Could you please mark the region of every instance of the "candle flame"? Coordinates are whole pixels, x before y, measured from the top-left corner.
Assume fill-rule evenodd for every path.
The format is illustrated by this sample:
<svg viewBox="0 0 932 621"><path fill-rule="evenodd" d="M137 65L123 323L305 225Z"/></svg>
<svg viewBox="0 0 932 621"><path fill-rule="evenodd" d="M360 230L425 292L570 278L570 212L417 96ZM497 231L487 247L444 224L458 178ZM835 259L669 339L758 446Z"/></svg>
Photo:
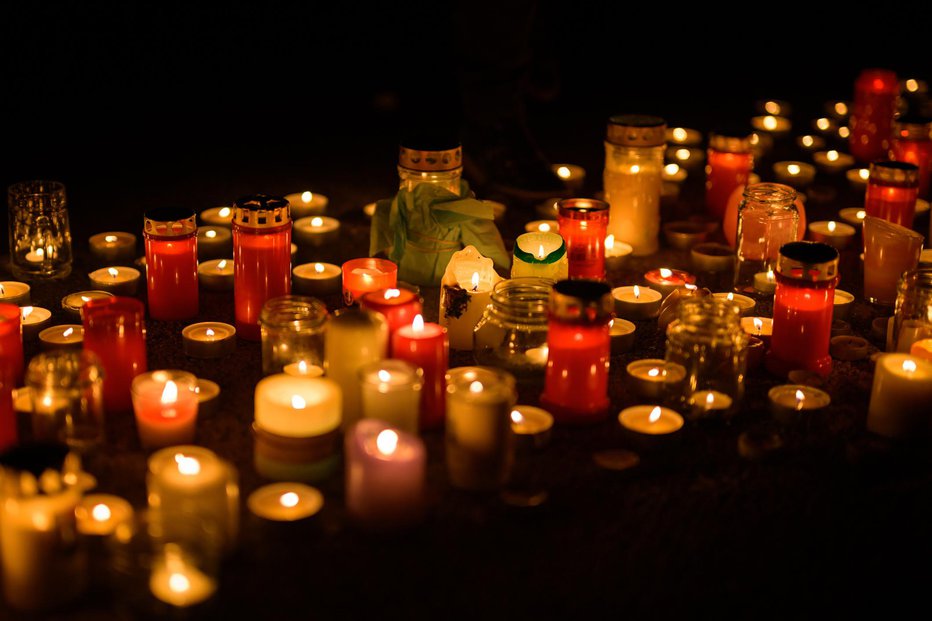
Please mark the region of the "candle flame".
<svg viewBox="0 0 932 621"><path fill-rule="evenodd" d="M472 289L473 291L477 291L479 286L479 273L476 271L474 271L471 279Z"/></svg>
<svg viewBox="0 0 932 621"><path fill-rule="evenodd" d="M185 475L191 476L199 474L201 468L199 461L195 458L186 456L180 453L175 455L175 459L179 473Z"/></svg>
<svg viewBox="0 0 932 621"><path fill-rule="evenodd" d="M90 301L91 298L87 296L83 295L80 296L82 302L86 303L86 302Z"/></svg>
<svg viewBox="0 0 932 621"><path fill-rule="evenodd" d="M223 218L229 217L231 214L231 209L228 207L224 207L219 210L218 215Z"/></svg>
<svg viewBox="0 0 932 621"><path fill-rule="evenodd" d="M839 127L837 132L839 137L845 139L849 137L850 135L850 129L846 126L842 126L840 127Z"/></svg>
<svg viewBox="0 0 932 621"><path fill-rule="evenodd" d="M678 164L674 163L671 163L664 166L664 172L668 175L672 176L678 173L680 168Z"/></svg>
<svg viewBox="0 0 932 621"><path fill-rule="evenodd" d="M315 273L320 274L324 272L325 268L323 264L321 263L315 263L314 266Z"/></svg>
<svg viewBox="0 0 932 621"><path fill-rule="evenodd" d="M614 247L615 239L613 233L606 236L604 243L604 247L606 251L611 251Z"/></svg>
<svg viewBox="0 0 932 621"><path fill-rule="evenodd" d="M92 508L91 513L92 518L96 521L101 522L105 522L111 518L112 513L110 509L107 505L103 504L97 504Z"/></svg>
<svg viewBox="0 0 932 621"><path fill-rule="evenodd" d="M541 232L548 232L551 230L551 226L549 223L543 222L538 225L538 230Z"/></svg>
<svg viewBox="0 0 932 621"><path fill-rule="evenodd" d="M306 191L302 193L301 198L302 202L306 204L311 202L313 198L313 194L309 191Z"/></svg>
<svg viewBox="0 0 932 621"><path fill-rule="evenodd" d="M537 258L541 261L545 256L544 248L543 244L540 244L539 246Z"/></svg>
<svg viewBox="0 0 932 621"><path fill-rule="evenodd" d="M21 308L21 319L24 320L33 312L33 307L31 306L26 306Z"/></svg>
<svg viewBox="0 0 932 621"><path fill-rule="evenodd" d="M764 117L763 122L763 127L767 130L772 130L776 129L777 125L777 119L773 116L768 115Z"/></svg>
<svg viewBox="0 0 932 621"><path fill-rule="evenodd" d="M631 166L630 171L633 175L639 173L640 169L639 165L636 165L636 164Z"/></svg>
<svg viewBox="0 0 932 621"><path fill-rule="evenodd" d="M859 168L858 174L859 178L864 181L868 181L869 179L869 169L865 168L861 168L860 170Z"/></svg>
<svg viewBox="0 0 932 621"><path fill-rule="evenodd" d="M816 126L822 131L826 130L830 127L830 123L829 119L823 117L816 120Z"/></svg>
<svg viewBox="0 0 932 621"><path fill-rule="evenodd" d="M773 115L780 114L781 110L781 107L778 102L770 100L765 102L764 107L765 111L769 114Z"/></svg>
<svg viewBox="0 0 932 621"><path fill-rule="evenodd" d="M292 492L286 492L281 495L279 499L279 503L284 507L288 508L292 508L296 506L299 501L299 497L296 493Z"/></svg>
<svg viewBox="0 0 932 621"><path fill-rule="evenodd" d="M217 234L216 230L212 229L210 229L205 232L205 237L210 238L210 239L214 238L218 235Z"/></svg>
<svg viewBox="0 0 932 621"><path fill-rule="evenodd" d="M684 283L684 287L687 291L692 292L698 290L698 286L693 284L688 283Z"/></svg>
<svg viewBox="0 0 932 621"><path fill-rule="evenodd" d="M390 288L385 291L383 296L385 300L387 300L400 297L400 290L395 288Z"/></svg>
<svg viewBox="0 0 932 621"><path fill-rule="evenodd" d="M689 149L683 148L675 150L675 158L681 161L686 161L690 159L690 153Z"/></svg>
<svg viewBox="0 0 932 621"><path fill-rule="evenodd" d="M860 220L863 220L866 216L866 211L864 210L859 210L856 214L856 218Z"/></svg>
<svg viewBox="0 0 932 621"><path fill-rule="evenodd" d="M5 293L5 288L1 283L0 285L0 295L6 294Z"/></svg>
<svg viewBox="0 0 932 621"><path fill-rule="evenodd" d="M770 282L774 281L775 278L774 273L772 267L770 270L769 268L766 277L766 279Z"/></svg>
<svg viewBox="0 0 932 621"><path fill-rule="evenodd" d="M565 166L558 166L556 173L561 179L567 179L571 176L571 172L569 168Z"/></svg>
<svg viewBox="0 0 932 621"><path fill-rule="evenodd" d="M729 292L726 296L726 298L728 301L732 301L734 300L734 296L733 292Z"/></svg>
<svg viewBox="0 0 932 621"><path fill-rule="evenodd" d="M313 217L311 221L311 226L314 227L321 227L323 224L323 219L320 217Z"/></svg>
<svg viewBox="0 0 932 621"><path fill-rule="evenodd" d="M184 593L190 589L190 581L184 574L178 573L172 573L169 578L169 587L171 591L178 593Z"/></svg>
<svg viewBox="0 0 932 621"><path fill-rule="evenodd" d="M753 324L756 330L758 335L760 335L762 330L763 324L763 323L762 319L755 317L753 320Z"/></svg>
<svg viewBox="0 0 932 621"><path fill-rule="evenodd" d="M221 270L225 269L228 260L224 259L217 264L217 269Z"/></svg>
<svg viewBox="0 0 932 621"><path fill-rule="evenodd" d="M424 331L424 322L423 318L421 314L416 314L412 322L412 331L416 333L420 333Z"/></svg>
<svg viewBox="0 0 932 621"><path fill-rule="evenodd" d="M919 85L917 79L910 78L905 81L905 87L908 92L917 92L919 89Z"/></svg>
<svg viewBox="0 0 932 621"><path fill-rule="evenodd" d="M41 259L44 258L45 252L42 248L38 248L34 250L35 254Z"/></svg>
<svg viewBox="0 0 932 621"><path fill-rule="evenodd" d="M902 369L904 372L911 373L916 372L917 368L915 361L907 359L903 361L902 365Z"/></svg>
<svg viewBox="0 0 932 621"><path fill-rule="evenodd" d="M119 276L119 272L117 269L110 267L107 271L111 278L115 278Z"/></svg>
<svg viewBox="0 0 932 621"><path fill-rule="evenodd" d="M710 409L714 403L714 396L712 392L710 391L707 395L705 401L706 409Z"/></svg>
<svg viewBox="0 0 932 621"><path fill-rule="evenodd" d="M166 383L161 396L161 403L166 405L176 403L178 399L178 392L177 385L173 381L169 380Z"/></svg>
<svg viewBox="0 0 932 621"><path fill-rule="evenodd" d="M117 241L118 240L117 236L113 235L106 235L104 239L106 243L112 243Z"/></svg>
<svg viewBox="0 0 932 621"><path fill-rule="evenodd" d="M834 150L829 150L826 154L826 159L831 162L837 161L839 159L839 155L838 151Z"/></svg>
<svg viewBox="0 0 932 621"><path fill-rule="evenodd" d="M684 128L679 127L672 129L672 135L675 142L682 142L686 140L687 136L687 132Z"/></svg>
<svg viewBox="0 0 932 621"><path fill-rule="evenodd" d="M787 167L787 172L791 175L795 176L800 174L801 170L800 166L797 164L789 164Z"/></svg>
<svg viewBox="0 0 932 621"><path fill-rule="evenodd" d="M796 405L796 410L800 410L802 409L805 396L802 390L797 389L795 393Z"/></svg>
<svg viewBox="0 0 932 621"><path fill-rule="evenodd" d="M379 433L376 439L376 444L378 451L384 455L389 456L395 453L398 444L399 438L398 434L394 431L390 429L385 429Z"/></svg>
<svg viewBox="0 0 932 621"><path fill-rule="evenodd" d="M52 398L50 394L45 394L42 399L42 403L46 408L50 408L51 407L53 402Z"/></svg>
<svg viewBox="0 0 932 621"><path fill-rule="evenodd" d="M661 406L655 406L650 413L648 419L650 424L654 424L660 419L661 415Z"/></svg>
<svg viewBox="0 0 932 621"><path fill-rule="evenodd" d="M291 402L292 408L297 409L304 409L306 406L306 402L304 398L299 395L292 395Z"/></svg>
<svg viewBox="0 0 932 621"><path fill-rule="evenodd" d="M659 273L662 278L666 279L670 278L673 274L672 270L671 270L667 268L659 268Z"/></svg>
<svg viewBox="0 0 932 621"><path fill-rule="evenodd" d="M74 329L70 327L63 331L62 336L65 337L71 336L72 333L73 335Z"/></svg>
<svg viewBox="0 0 932 621"><path fill-rule="evenodd" d="M523 415L517 410L512 410L510 416L513 424L521 424L524 420Z"/></svg>
<svg viewBox="0 0 932 621"><path fill-rule="evenodd" d="M633 292L636 299L639 299L640 295L640 290L638 285L634 285L633 288Z"/></svg>
<svg viewBox="0 0 932 621"><path fill-rule="evenodd" d="M386 383L391 380L391 374L387 370L381 369L376 373L380 382Z"/></svg>
<svg viewBox="0 0 932 621"><path fill-rule="evenodd" d="M848 114L848 107L846 103L842 102L836 102L834 105L834 111L840 116L844 116Z"/></svg>
<svg viewBox="0 0 932 621"><path fill-rule="evenodd" d="M301 360L298 363L298 369L301 374L306 374L308 369L307 361Z"/></svg>
<svg viewBox="0 0 932 621"><path fill-rule="evenodd" d="M836 229L837 225L835 221L829 221L827 225L827 228L829 232L834 232Z"/></svg>
<svg viewBox="0 0 932 621"><path fill-rule="evenodd" d="M660 374L660 369L656 367L649 369L647 373L649 377L658 377Z"/></svg>
<svg viewBox="0 0 932 621"><path fill-rule="evenodd" d="M215 336L215 331L211 328L207 328L205 332L206 336L211 337Z"/></svg>
<svg viewBox="0 0 932 621"><path fill-rule="evenodd" d="M482 392L484 388L483 384L479 381L473 381L469 386L469 391L473 393L477 393Z"/></svg>
<svg viewBox="0 0 932 621"><path fill-rule="evenodd" d="M805 135L801 137L801 141L804 147L811 147L814 143L814 138L810 135Z"/></svg>

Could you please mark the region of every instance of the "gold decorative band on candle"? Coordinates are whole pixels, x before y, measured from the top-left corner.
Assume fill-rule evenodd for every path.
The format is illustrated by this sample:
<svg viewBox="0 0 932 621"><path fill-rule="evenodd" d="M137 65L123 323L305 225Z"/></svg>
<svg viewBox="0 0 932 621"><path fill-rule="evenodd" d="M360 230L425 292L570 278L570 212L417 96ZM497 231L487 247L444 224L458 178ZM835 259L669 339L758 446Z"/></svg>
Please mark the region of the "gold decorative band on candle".
<svg viewBox="0 0 932 621"><path fill-rule="evenodd" d="M271 196L263 194L256 194L243 197L236 200L233 206L232 222L243 227L254 229L272 228L280 226L291 221L290 206L287 200L281 197Z"/></svg>
<svg viewBox="0 0 932 621"><path fill-rule="evenodd" d="M462 147L458 144L451 148L448 144L421 143L414 141L406 141L407 146L403 145L399 146L399 166L410 170L426 172L452 170L462 166Z"/></svg>
<svg viewBox="0 0 932 621"><path fill-rule="evenodd" d="M337 449L340 443L339 427L319 436L299 437L283 436L264 429L256 423L252 423L252 431L255 442L255 465L257 472L268 479L284 481L292 480L313 482L327 479L335 470L339 461Z"/></svg>

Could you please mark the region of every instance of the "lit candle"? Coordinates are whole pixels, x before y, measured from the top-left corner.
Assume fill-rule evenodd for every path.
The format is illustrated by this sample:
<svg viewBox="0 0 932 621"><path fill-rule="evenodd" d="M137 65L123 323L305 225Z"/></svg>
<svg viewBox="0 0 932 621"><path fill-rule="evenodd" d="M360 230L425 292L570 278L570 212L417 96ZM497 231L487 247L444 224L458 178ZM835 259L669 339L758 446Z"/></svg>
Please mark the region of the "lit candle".
<svg viewBox="0 0 932 621"><path fill-rule="evenodd" d="M793 424L801 421L803 416L825 408L830 404L830 398L828 394L820 389L805 385L780 385L769 390L768 395L771 413L777 421L786 424Z"/></svg>
<svg viewBox="0 0 932 621"><path fill-rule="evenodd" d="M377 202L370 202L363 206L362 210L364 214L368 219L372 219L376 211L377 207Z"/></svg>
<svg viewBox="0 0 932 621"><path fill-rule="evenodd" d="M422 315L422 301L418 294L408 289L390 288L382 290L365 293L359 299L360 307L379 313L384 317L388 325L389 335L389 342L388 355L391 356L391 338L395 331L403 326L410 325L416 315Z"/></svg>
<svg viewBox="0 0 932 621"><path fill-rule="evenodd" d="M45 350L57 348L81 348L83 344L83 326L74 324L64 324L47 328L39 332L39 338L41 347Z"/></svg>
<svg viewBox="0 0 932 621"><path fill-rule="evenodd" d="M808 227L809 234L809 238L814 241L822 242L832 246L839 250L845 249L853 239L857 231L853 226L841 222L831 221L811 222Z"/></svg>
<svg viewBox="0 0 932 621"><path fill-rule="evenodd" d="M380 420L407 433L417 434L419 427L419 412L421 400L422 380L422 372L416 367L404 361L398 360L385 360L367 364L358 369L361 383L362 411L363 418Z"/></svg>
<svg viewBox="0 0 932 621"><path fill-rule="evenodd" d="M828 101L824 106L827 113L839 119L846 119L849 114L849 106L847 102L843 101Z"/></svg>
<svg viewBox="0 0 932 621"><path fill-rule="evenodd" d="M81 319L82 308L87 303L93 300L106 300L114 297L113 294L105 291L93 290L89 291L83 291L70 294L66 296L62 299L62 308L69 316L75 319Z"/></svg>
<svg viewBox="0 0 932 621"><path fill-rule="evenodd" d="M329 203L329 198L322 194L309 191L305 191L288 194L284 198L289 202L293 218L297 219L312 216L319 216L325 212Z"/></svg>
<svg viewBox="0 0 932 621"><path fill-rule="evenodd" d="M515 405L510 414L511 422L511 428L518 446L526 445L532 448L543 448L549 443L554 420L553 416L542 408L526 405Z"/></svg>
<svg viewBox="0 0 932 621"><path fill-rule="evenodd" d="M833 173L837 173L846 170L854 165L855 161L851 155L845 153L841 153L836 150L830 150L828 151L818 151L813 154L813 160L818 168L824 172Z"/></svg>
<svg viewBox="0 0 932 621"><path fill-rule="evenodd" d="M318 296L326 296L340 293L342 282L342 271L339 266L328 263L315 262L298 265L292 271L292 281L294 292L301 295Z"/></svg>
<svg viewBox="0 0 932 621"><path fill-rule="evenodd" d="M144 448L148 449L180 444L191 443L194 438L196 426L198 400L195 391L197 380L195 376L184 371L168 370L161 370L141 374L135 377L132 383L132 396L137 426L141 442Z"/></svg>
<svg viewBox="0 0 932 621"><path fill-rule="evenodd" d="M672 362L668 362L662 359L641 359L629 363L626 368L629 387L637 394L648 399L663 399L665 391L672 389L679 385L685 377L686 371L682 365Z"/></svg>
<svg viewBox="0 0 932 621"><path fill-rule="evenodd" d="M215 578L202 571L190 556L184 554L178 544L169 543L164 545L164 551L155 554L152 563L149 584L150 591L158 599L173 606L182 608L202 603L213 596L218 586Z"/></svg>
<svg viewBox="0 0 932 621"><path fill-rule="evenodd" d="M781 135L787 133L792 127L791 120L785 117L770 114L766 115L752 117L751 124L754 128L760 131L765 131L777 135Z"/></svg>
<svg viewBox="0 0 932 621"><path fill-rule="evenodd" d="M342 408L344 429L348 428L362 417L359 369L365 364L382 360L387 355L389 332L388 323L382 315L365 309L350 308L337 311L329 321L325 335L325 369L327 377L338 384L342 392Z"/></svg>
<svg viewBox="0 0 932 621"><path fill-rule="evenodd" d="M183 346L184 353L189 356L197 358L216 358L231 354L235 351L236 345L235 335L236 331L232 325L219 322L202 322L188 325L182 330Z"/></svg>
<svg viewBox="0 0 932 621"><path fill-rule="evenodd" d="M886 161L875 161L870 164L869 179L865 196L865 209L867 216L877 217L908 228L912 226L915 215L919 181L919 170L917 166L906 162Z"/></svg>
<svg viewBox="0 0 932 621"><path fill-rule="evenodd" d="M833 120L826 117L820 117L814 120L811 123L813 129L824 135L832 134L837 126L837 123Z"/></svg>
<svg viewBox="0 0 932 621"><path fill-rule="evenodd" d="M525 224L525 231L528 232L555 233L559 233L559 222L556 220L535 220Z"/></svg>
<svg viewBox="0 0 932 621"><path fill-rule="evenodd" d="M677 183L681 183L686 180L688 174L685 168L680 167L677 163L669 163L664 166L662 175L663 181L671 181Z"/></svg>
<svg viewBox="0 0 932 621"><path fill-rule="evenodd" d="M98 290L106 291L118 295L123 295L132 296L136 294L141 275L139 271L130 267L108 267L96 270L90 273L89 278L92 285Z"/></svg>
<svg viewBox="0 0 932 621"><path fill-rule="evenodd" d="M126 500L117 496L105 494L92 494L82 498L75 511L76 515L78 532L86 536L106 537L110 535L121 525L132 521L134 514L132 507Z"/></svg>
<svg viewBox="0 0 932 621"><path fill-rule="evenodd" d="M852 130L850 146L852 152L860 161L867 162L877 160L886 154L897 109L897 101L899 93L899 80L894 72L881 69L864 69L856 79L854 99L850 111L850 123Z"/></svg>
<svg viewBox="0 0 932 621"><path fill-rule="evenodd" d="M95 234L89 238L89 245L91 254L99 263L112 265L130 263L136 258L136 236L130 233L124 232L112 231Z"/></svg>
<svg viewBox="0 0 932 621"><path fill-rule="evenodd" d="M716 390L699 390L691 394L687 402L690 408L690 415L692 419L714 418L719 419L724 418L732 407L734 402L731 396Z"/></svg>
<svg viewBox="0 0 932 621"><path fill-rule="evenodd" d="M300 361L289 363L283 367L283 372L287 375L295 377L306 377L311 378L323 376L324 372L323 368L315 364L311 364L304 360L298 360Z"/></svg>
<svg viewBox="0 0 932 621"><path fill-rule="evenodd" d="M698 146L702 141L702 133L694 129L678 127L667 128L665 134L667 143L684 146Z"/></svg>
<svg viewBox="0 0 932 621"><path fill-rule="evenodd" d="M843 220L856 228L856 229L861 227L866 216L866 212L863 208L855 207L853 208L844 208L839 211L839 217Z"/></svg>
<svg viewBox="0 0 932 621"><path fill-rule="evenodd" d="M834 293L833 306L833 320L846 320L850 313L850 310L854 300L854 296L849 292L838 289L836 289Z"/></svg>
<svg viewBox="0 0 932 621"><path fill-rule="evenodd" d="M578 192L584 185L586 177L586 172L584 168L578 165L564 163L562 164L554 164L550 167L560 180L566 185L568 190L572 192Z"/></svg>
<svg viewBox="0 0 932 621"><path fill-rule="evenodd" d="M219 385L212 381L202 378L198 378L194 391L198 401L198 411L201 415L213 413L219 396L221 391Z"/></svg>
<svg viewBox="0 0 932 621"><path fill-rule="evenodd" d="M822 137L807 134L797 138L797 145L807 151L815 151L823 149L825 145L825 141Z"/></svg>
<svg viewBox="0 0 932 621"><path fill-rule="evenodd" d="M340 224L339 220L331 217L321 216L311 216L297 219L294 224L294 234L295 242L300 246L308 246L319 247L326 244L335 242L339 238Z"/></svg>
<svg viewBox="0 0 932 621"><path fill-rule="evenodd" d="M896 299L896 288L898 280L903 273L917 266L923 242L923 236L905 227L875 217L867 216L864 221L863 236L865 249L864 256L864 297L871 303L885 305L893 305Z"/></svg>
<svg viewBox="0 0 932 621"><path fill-rule="evenodd" d="M197 238L197 252L198 260L202 262L206 260L226 257L232 255L232 234L229 227L215 226L202 226L197 228L196 236Z"/></svg>
<svg viewBox="0 0 932 621"><path fill-rule="evenodd" d="M694 246L705 241L709 235L709 229L704 223L689 221L675 221L663 224L663 229L665 237L668 243L672 248L680 250L689 250Z"/></svg>
<svg viewBox="0 0 932 621"><path fill-rule="evenodd" d="M198 277L200 286L207 290L216 291L231 291L234 287L234 263L232 259L214 259L200 263L198 267Z"/></svg>
<svg viewBox="0 0 932 621"><path fill-rule="evenodd" d="M423 373L422 401L420 407L420 429L431 429L439 427L443 422L446 410L445 398L446 390L446 382L445 377L448 365L449 347L446 331L442 326L434 323L424 323L422 317L416 316L410 326L401 327L392 335L392 353L397 359L404 360L421 369Z"/></svg>
<svg viewBox="0 0 932 621"><path fill-rule="evenodd" d="M568 278L568 263L566 255L566 246L562 237L555 233L537 233L524 233L516 238L514 248L514 257L511 273L511 278L524 277L535 277L544 278L554 281Z"/></svg>
<svg viewBox="0 0 932 621"><path fill-rule="evenodd" d="M764 317L742 317L740 324L742 329L746 334L759 338L765 342L765 344L769 343L773 332L773 319Z"/></svg>
<svg viewBox="0 0 932 621"><path fill-rule="evenodd" d="M207 209L199 213L199 218L205 225L226 227L228 228L232 226L233 210L230 206L222 206Z"/></svg>
<svg viewBox="0 0 932 621"><path fill-rule="evenodd" d="M25 283L14 281L2 281L0 284L0 303L11 304L21 306L29 305L30 301L30 286Z"/></svg>
<svg viewBox="0 0 932 621"><path fill-rule="evenodd" d="M776 288L776 278L772 268L765 272L759 272L754 275L753 286L755 292L764 295L769 295L773 294Z"/></svg>
<svg viewBox="0 0 932 621"><path fill-rule="evenodd" d="M681 430L684 424L683 417L674 410L659 406L639 405L623 409L618 416L619 423L627 432L629 436L641 449L659 448L658 440L668 439Z"/></svg>
<svg viewBox="0 0 932 621"><path fill-rule="evenodd" d="M830 340L830 353L833 358L838 360L849 361L861 360L867 357L870 352L870 345L868 341L860 337L848 335L833 336Z"/></svg>
<svg viewBox="0 0 932 621"><path fill-rule="evenodd" d="M695 276L684 271L665 268L660 268L651 270L644 274L645 281L654 289L658 291L665 296L670 294L674 290L687 284L695 284Z"/></svg>
<svg viewBox="0 0 932 621"><path fill-rule="evenodd" d="M846 171L846 177L852 189L860 191L866 190L870 176L869 168L853 168Z"/></svg>
<svg viewBox="0 0 932 621"><path fill-rule="evenodd" d="M634 344L636 328L635 324L625 319L616 317L609 321L610 347L611 355L618 355L629 351Z"/></svg>
<svg viewBox="0 0 932 621"><path fill-rule="evenodd" d="M642 287L636 285L619 287L612 290L612 294L614 301L615 315L630 320L639 320L650 319L657 316L663 298L663 294L648 287Z"/></svg>
<svg viewBox="0 0 932 621"><path fill-rule="evenodd" d="M752 313L756 306L756 302L753 298L731 292L722 292L718 293L712 293L713 297L723 299L737 303L741 311L741 315L744 317L748 316Z"/></svg>
<svg viewBox="0 0 932 621"><path fill-rule="evenodd" d="M694 170L700 168L705 160L705 155L704 151L698 148L689 148L681 146L672 146L667 149L665 156L667 160L673 160L680 166L688 170Z"/></svg>
<svg viewBox="0 0 932 621"><path fill-rule="evenodd" d="M197 260L197 244L195 215L192 210L181 208L156 208L146 212L144 219L144 239L146 255L147 303L149 314L153 319L164 320L188 319L197 315L199 307Z"/></svg>
<svg viewBox="0 0 932 621"><path fill-rule="evenodd" d="M566 243L568 262L568 271L571 278L582 278L603 279L605 272L605 259L604 242L609 221L609 206L606 202L589 199L565 199L558 202L558 218L560 225L560 234Z"/></svg>
<svg viewBox="0 0 932 621"><path fill-rule="evenodd" d="M606 260L610 265L617 265L617 261L633 253L633 249L631 245L620 241L615 240L614 235L610 234L606 236L604 243L604 249Z"/></svg>
<svg viewBox="0 0 932 621"><path fill-rule="evenodd" d="M348 306L353 304L366 292L397 287L397 275L398 269L396 264L386 259L370 258L358 258L345 262L342 266L342 284L344 303Z"/></svg>
<svg viewBox="0 0 932 621"><path fill-rule="evenodd" d="M447 266L441 281L439 324L447 329L450 347L456 350L473 350L473 330L491 301L493 288L501 279L494 270L492 260L484 257L472 245L453 254Z"/></svg>
<svg viewBox="0 0 932 621"><path fill-rule="evenodd" d="M782 161L773 164L773 170L776 181L789 185L795 188L804 188L810 185L813 181L815 177L816 171L815 167L808 163L796 161Z"/></svg>
<svg viewBox="0 0 932 621"><path fill-rule="evenodd" d="M307 519L317 514L323 506L324 498L320 491L310 486L298 483L287 482L269 484L257 489L248 497L247 506L252 513L261 518L272 521L281 522L292 522Z"/></svg>
<svg viewBox="0 0 932 621"><path fill-rule="evenodd" d="M147 370L144 317L144 305L139 301L131 298L115 297L105 294L109 297L88 301L84 307L83 318L83 328L84 348L96 354L104 370L103 390L105 407L108 412L128 411L132 408L131 385L134 377Z"/></svg>
<svg viewBox="0 0 932 621"><path fill-rule="evenodd" d="M51 312L47 309L41 307L25 306L20 308L22 328L22 337L24 341L29 340L34 340L40 332L46 328L50 322L51 318Z"/></svg>
<svg viewBox="0 0 932 621"><path fill-rule="evenodd" d="M929 409L919 405L932 403L932 362L903 353L891 353L880 356L876 363L867 419L867 429L875 433L892 438L904 438L910 436L925 436L929 426Z"/></svg>
<svg viewBox="0 0 932 621"><path fill-rule="evenodd" d="M713 133L710 137L710 143L708 153L708 164L706 168L706 206L708 213L716 219L720 219L724 216L729 198L735 190L748 184L748 177L753 166L753 158L749 136L743 133L735 134L721 134Z"/></svg>

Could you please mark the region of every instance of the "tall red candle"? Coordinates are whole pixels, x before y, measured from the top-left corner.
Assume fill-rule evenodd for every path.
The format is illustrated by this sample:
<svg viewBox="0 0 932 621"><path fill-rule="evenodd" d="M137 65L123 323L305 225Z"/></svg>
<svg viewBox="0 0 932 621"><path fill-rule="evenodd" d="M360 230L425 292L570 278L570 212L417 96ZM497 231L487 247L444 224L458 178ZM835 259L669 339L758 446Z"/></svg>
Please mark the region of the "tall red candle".
<svg viewBox="0 0 932 621"><path fill-rule="evenodd" d="M406 361L423 370L423 382L420 424L421 429L435 429L441 426L445 417L445 396L446 392L445 377L448 368L449 344L445 329L437 323L425 323L418 314L411 325L399 327L391 337L391 346L394 358Z"/></svg>
<svg viewBox="0 0 932 621"><path fill-rule="evenodd" d="M605 253L604 244L609 218L609 205L603 201L591 199L572 198L558 201L558 217L560 232L566 243L569 279L577 278L601 280L605 278Z"/></svg>
<svg viewBox="0 0 932 621"><path fill-rule="evenodd" d="M892 161L871 162L869 179L865 197L865 210L867 215L880 218L908 228L912 226L915 214L915 208L918 192L919 169L916 165L904 162Z"/></svg>
<svg viewBox="0 0 932 621"><path fill-rule="evenodd" d="M719 132L710 134L706 171L706 207L709 214L719 220L724 217L729 198L736 188L747 185L750 173L753 167L753 158L750 137L747 133L731 133Z"/></svg>
<svg viewBox="0 0 932 621"><path fill-rule="evenodd" d="M892 71L880 69L866 69L860 74L855 83L855 90L850 119L850 152L860 162L868 162L885 157L889 143L899 90L899 83L896 74Z"/></svg>
<svg viewBox="0 0 932 621"><path fill-rule="evenodd" d="M830 245L818 242L793 242L782 245L777 265L771 344L766 360L768 371L784 378L791 370L804 369L826 376L831 372L832 360L829 351L835 287L838 281L838 251Z"/></svg>
<svg viewBox="0 0 932 621"><path fill-rule="evenodd" d="M549 307L548 338L548 358L545 375L545 386L541 398L542 405L551 412L558 423L585 423L598 421L607 417L609 402L607 393L610 350L609 323L612 319L613 301L609 284L588 280L567 280L556 283L551 292Z"/></svg>
<svg viewBox="0 0 932 621"><path fill-rule="evenodd" d="M193 318L198 314L198 289L196 223L194 211L181 208L158 208L146 212L144 220L144 231L146 262L147 298L150 317L160 320L173 320Z"/></svg>
<svg viewBox="0 0 932 621"><path fill-rule="evenodd" d="M147 370L144 318L144 305L136 299L123 297L108 298L91 300L82 307L82 314L84 333L83 348L97 355L104 370L103 392L105 409L109 411L128 411L132 408L131 385L134 377Z"/></svg>
<svg viewBox="0 0 932 621"><path fill-rule="evenodd" d="M232 222L234 253L234 290L235 316L237 335L245 339L257 341L261 339L259 321L262 307L268 299L291 294L291 237L292 223L290 215L290 205L286 199L258 194L242 198L236 201L233 206L234 213Z"/></svg>
<svg viewBox="0 0 932 621"><path fill-rule="evenodd" d="M409 289L389 288L377 291L369 292L360 297L360 306L382 314L388 323L390 343L393 335L400 327L410 325L416 316L422 314L422 302L420 296ZM390 344L389 354L393 351Z"/></svg>
<svg viewBox="0 0 932 621"><path fill-rule="evenodd" d="M23 370L24 360L23 351L21 310L19 306L12 304L0 303L0 373L15 385L21 385L23 378Z"/></svg>
<svg viewBox="0 0 932 621"><path fill-rule="evenodd" d="M932 128L932 119L923 117L902 117L895 122L891 144L890 155L893 160L915 164L919 170L919 196L924 197L928 195L932 173Z"/></svg>

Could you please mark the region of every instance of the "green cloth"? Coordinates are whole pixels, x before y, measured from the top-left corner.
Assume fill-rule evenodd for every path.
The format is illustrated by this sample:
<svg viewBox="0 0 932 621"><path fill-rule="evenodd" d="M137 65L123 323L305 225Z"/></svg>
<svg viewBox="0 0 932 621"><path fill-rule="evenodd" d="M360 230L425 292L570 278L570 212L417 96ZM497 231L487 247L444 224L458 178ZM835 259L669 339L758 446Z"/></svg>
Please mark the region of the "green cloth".
<svg viewBox="0 0 932 621"><path fill-rule="evenodd" d="M441 187L425 183L419 184L411 191L401 189L394 198L378 201L370 233L370 256L383 252L399 267L398 280L420 285L438 286L452 254L467 245L474 245L483 256L490 258L498 269L506 273L510 268L510 259L495 223L491 206L471 197L468 184L461 180L460 194L456 195Z"/></svg>

